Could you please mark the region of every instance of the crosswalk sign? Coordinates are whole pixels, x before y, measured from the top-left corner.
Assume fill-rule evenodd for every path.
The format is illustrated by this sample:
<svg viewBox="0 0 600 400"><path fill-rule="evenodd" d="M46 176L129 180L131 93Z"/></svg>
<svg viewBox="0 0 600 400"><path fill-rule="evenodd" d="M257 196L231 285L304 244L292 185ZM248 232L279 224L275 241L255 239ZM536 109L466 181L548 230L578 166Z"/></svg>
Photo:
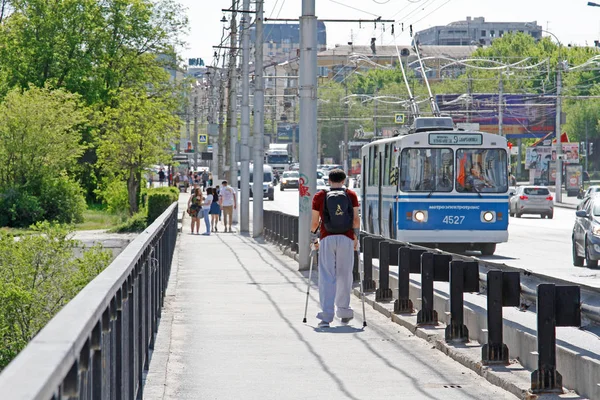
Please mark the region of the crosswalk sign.
<svg viewBox="0 0 600 400"><path fill-rule="evenodd" d="M204 134L199 134L199 140L198 140L200 144L204 144L208 143L208 135Z"/></svg>
<svg viewBox="0 0 600 400"><path fill-rule="evenodd" d="M398 124L404 124L405 120L405 114L400 113L396 113L398 114L395 114L395 123Z"/></svg>

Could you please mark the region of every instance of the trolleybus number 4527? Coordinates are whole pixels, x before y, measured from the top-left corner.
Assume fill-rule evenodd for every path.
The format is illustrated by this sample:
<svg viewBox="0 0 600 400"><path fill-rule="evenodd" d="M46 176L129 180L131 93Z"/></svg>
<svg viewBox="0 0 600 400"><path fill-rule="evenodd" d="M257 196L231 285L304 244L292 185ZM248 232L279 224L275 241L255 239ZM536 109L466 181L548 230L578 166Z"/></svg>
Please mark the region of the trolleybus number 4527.
<svg viewBox="0 0 600 400"><path fill-rule="evenodd" d="M462 224L465 218L465 216L450 216L448 215L444 217L442 222L445 224L451 224L455 225Z"/></svg>

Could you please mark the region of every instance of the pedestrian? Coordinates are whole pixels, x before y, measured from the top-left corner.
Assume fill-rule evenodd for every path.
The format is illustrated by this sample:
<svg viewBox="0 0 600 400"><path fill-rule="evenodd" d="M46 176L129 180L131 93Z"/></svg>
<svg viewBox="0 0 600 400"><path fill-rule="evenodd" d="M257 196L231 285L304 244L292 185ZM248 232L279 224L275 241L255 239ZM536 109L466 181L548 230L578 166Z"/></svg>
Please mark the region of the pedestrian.
<svg viewBox="0 0 600 400"><path fill-rule="evenodd" d="M232 224L233 210L236 209L236 203L237 205L235 190L229 186L227 181L222 181L222 186L223 186L220 190L220 205L224 215L224 220L225 232L232 233L231 226Z"/></svg>
<svg viewBox="0 0 600 400"><path fill-rule="evenodd" d="M164 171L163 168L160 168L158 175L159 177L159 186L163 186L165 181L165 178L166 176Z"/></svg>
<svg viewBox="0 0 600 400"><path fill-rule="evenodd" d="M208 180L209 178L208 172L205 170L204 170L201 176L202 183L203 189L206 189Z"/></svg>
<svg viewBox="0 0 600 400"><path fill-rule="evenodd" d="M316 192L312 204L311 241L315 242L320 238L318 243L319 287L320 304L322 311L317 314L317 318L321 320L319 328L328 328L334 317L334 304L337 309L337 315L343 323L348 323L353 317L353 311L350 306L350 296L353 280L354 251L358 248L358 236L360 227L358 198L354 191L344 188L346 173L340 169L335 169L329 172L330 189ZM320 226L320 233L316 232Z"/></svg>
<svg viewBox="0 0 600 400"><path fill-rule="evenodd" d="M202 212L203 197L202 192L200 188L196 188L193 192L188 201L188 211L187 211L191 218L191 233L194 234L194 227L196 227L196 233L199 234L200 219L200 215Z"/></svg>
<svg viewBox="0 0 600 400"><path fill-rule="evenodd" d="M220 200L220 186L218 185L216 185L215 190L218 197ZM220 211L219 212L219 219L218 217L219 223L222 219L222 209L220 205L219 207Z"/></svg>
<svg viewBox="0 0 600 400"><path fill-rule="evenodd" d="M206 228L206 232L202 234L207 236L210 235L211 230L211 226L209 218L209 214L213 200L212 188L207 188L206 191L207 194L203 200L202 207L202 212L204 221Z"/></svg>
<svg viewBox="0 0 600 400"><path fill-rule="evenodd" d="M218 185L217 188L213 188L212 191L213 198L209 213L211 217L211 226L213 232L218 232L218 224L221 211L220 207L219 202Z"/></svg>

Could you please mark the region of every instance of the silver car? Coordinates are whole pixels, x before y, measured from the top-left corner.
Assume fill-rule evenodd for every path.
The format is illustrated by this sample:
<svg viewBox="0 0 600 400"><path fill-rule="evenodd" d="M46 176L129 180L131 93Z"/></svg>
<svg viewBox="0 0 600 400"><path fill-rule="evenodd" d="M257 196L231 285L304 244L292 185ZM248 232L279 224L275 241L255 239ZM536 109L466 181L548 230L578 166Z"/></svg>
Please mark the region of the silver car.
<svg viewBox="0 0 600 400"><path fill-rule="evenodd" d="M509 210L510 216L515 216L519 218L524 214L538 214L543 218L553 218L553 206L554 208L553 198L547 187L543 186L519 186L517 189L515 194L510 199L510 206Z"/></svg>

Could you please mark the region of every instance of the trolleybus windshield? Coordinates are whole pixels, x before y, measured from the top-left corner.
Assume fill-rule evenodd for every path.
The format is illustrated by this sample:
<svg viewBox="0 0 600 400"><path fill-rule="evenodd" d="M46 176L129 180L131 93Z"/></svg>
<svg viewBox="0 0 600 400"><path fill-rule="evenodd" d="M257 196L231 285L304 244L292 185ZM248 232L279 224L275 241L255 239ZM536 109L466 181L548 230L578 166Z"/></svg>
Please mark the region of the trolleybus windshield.
<svg viewBox="0 0 600 400"><path fill-rule="evenodd" d="M453 190L454 170L454 163L453 150L449 148L435 148L431 149L417 148L406 148L401 152L400 167L400 176L399 185L401 191L410 192L449 192Z"/></svg>
<svg viewBox="0 0 600 400"><path fill-rule="evenodd" d="M505 193L508 189L508 177L507 154L504 149L458 149L456 154L457 162L456 189L458 192L487 193Z"/></svg>

